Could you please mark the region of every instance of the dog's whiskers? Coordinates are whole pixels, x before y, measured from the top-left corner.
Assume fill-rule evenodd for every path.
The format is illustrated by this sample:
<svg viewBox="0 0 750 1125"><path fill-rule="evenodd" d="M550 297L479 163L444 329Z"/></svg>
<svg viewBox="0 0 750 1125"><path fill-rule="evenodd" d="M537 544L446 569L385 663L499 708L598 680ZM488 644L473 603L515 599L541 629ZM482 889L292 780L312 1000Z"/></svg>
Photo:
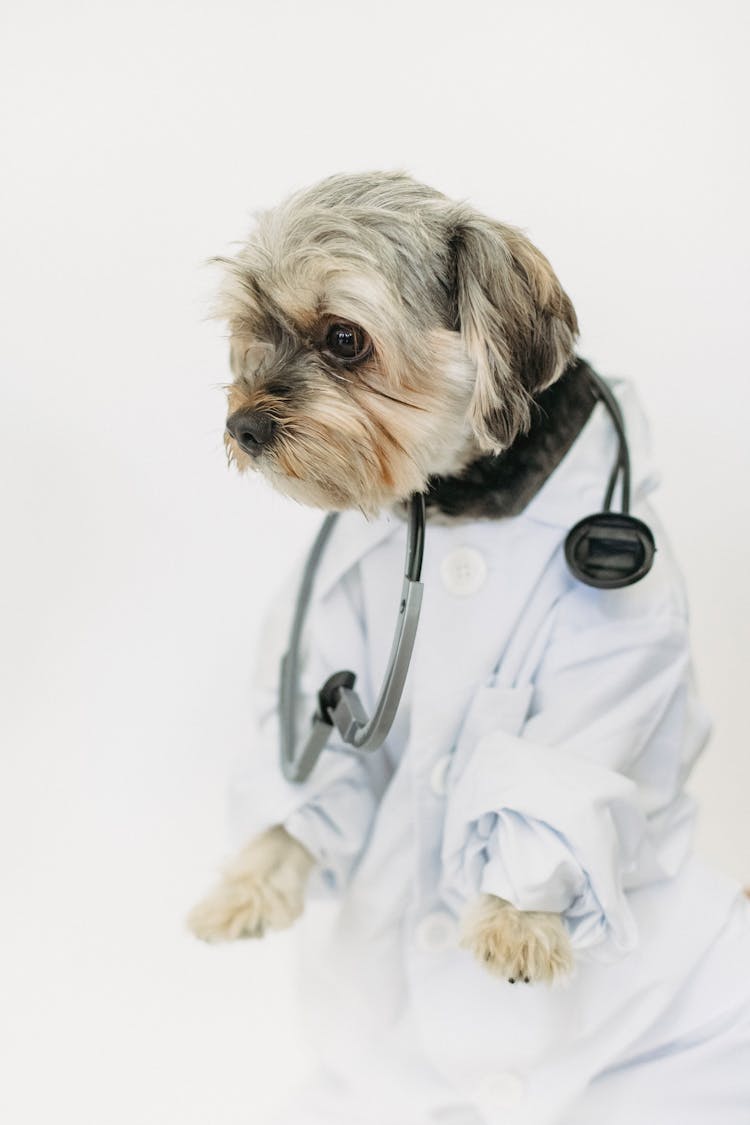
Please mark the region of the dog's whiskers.
<svg viewBox="0 0 750 1125"><path fill-rule="evenodd" d="M398 404L410 407L410 408L424 412L426 408L417 404L390 394L373 387L367 383L363 382L360 384L373 394L378 395Z"/></svg>
<svg viewBox="0 0 750 1125"><path fill-rule="evenodd" d="M424 411L426 408L420 405L383 391L374 387L361 378L357 380L356 385L363 388L371 393L375 394L401 405L407 406L413 409ZM331 376L338 381L343 383L348 386L351 386L351 381L335 372L330 372Z"/></svg>

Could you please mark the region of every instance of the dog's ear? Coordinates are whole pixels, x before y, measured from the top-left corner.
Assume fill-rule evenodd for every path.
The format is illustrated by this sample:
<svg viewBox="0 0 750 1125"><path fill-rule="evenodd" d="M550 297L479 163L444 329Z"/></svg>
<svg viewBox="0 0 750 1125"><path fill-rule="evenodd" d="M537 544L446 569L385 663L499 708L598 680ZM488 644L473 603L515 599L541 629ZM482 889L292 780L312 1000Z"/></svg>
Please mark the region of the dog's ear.
<svg viewBox="0 0 750 1125"><path fill-rule="evenodd" d="M465 209L458 214L450 234L455 272L454 293L455 328L459 329L467 352L476 365L476 384L470 407L472 425L481 447L491 452L500 452L529 426L531 397L555 381L573 357L573 346L578 329L575 311L547 260L520 231Z"/></svg>

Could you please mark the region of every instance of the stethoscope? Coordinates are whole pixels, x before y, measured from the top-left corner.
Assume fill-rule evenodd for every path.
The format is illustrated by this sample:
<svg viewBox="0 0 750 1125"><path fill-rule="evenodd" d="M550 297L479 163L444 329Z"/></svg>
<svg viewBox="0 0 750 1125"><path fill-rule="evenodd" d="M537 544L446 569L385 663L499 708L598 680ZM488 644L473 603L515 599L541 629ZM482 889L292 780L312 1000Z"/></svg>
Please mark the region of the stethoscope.
<svg viewBox="0 0 750 1125"><path fill-rule="evenodd" d="M311 773L335 726L343 742L361 752L378 750L389 733L400 702L416 636L423 591L421 572L425 534L425 500L421 493L410 498L404 575L395 630L384 680L372 715L369 719L355 687L356 675L350 671L338 671L329 677L318 692L318 706L312 718L312 726L300 750L297 746L296 709L300 640L319 562L339 514L331 512L324 520L306 562L298 594L287 650L281 661L280 704L281 765L284 776L291 782L303 782ZM618 436L618 454L610 474L602 511L581 519L568 533L564 547L566 561L574 577L587 585L602 589L622 588L641 580L651 569L656 548L653 534L646 524L630 514L630 457L622 412L609 386L593 371L588 370L598 397L608 412ZM611 510L617 479L622 476L620 512Z"/></svg>

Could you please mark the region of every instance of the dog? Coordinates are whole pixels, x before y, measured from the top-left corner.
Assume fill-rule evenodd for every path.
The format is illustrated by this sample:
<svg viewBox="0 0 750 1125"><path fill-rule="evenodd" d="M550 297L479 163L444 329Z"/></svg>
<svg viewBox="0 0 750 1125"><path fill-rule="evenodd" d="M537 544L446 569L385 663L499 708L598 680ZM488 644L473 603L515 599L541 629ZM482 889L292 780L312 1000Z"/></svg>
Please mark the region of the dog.
<svg viewBox="0 0 750 1125"><path fill-rule="evenodd" d="M432 478L453 477L486 454L502 454L530 425L534 396L553 384L572 360L578 325L573 306L546 259L518 229L487 219L468 206L452 205L440 194L402 174L334 177L262 217L255 235L235 260L220 260L228 273L217 314L230 325L232 382L225 440L229 460L241 471L260 471L277 490L303 503L328 510L355 508L372 514L426 490ZM197 936L209 941L253 937L291 925L302 911L305 884L315 860L278 825L254 842L227 868L221 886L192 912L189 924ZM495 896L483 895L467 913L462 941L488 969L515 981L551 980L572 968L571 946L560 918L547 912L522 912Z"/></svg>
<svg viewBox="0 0 750 1125"><path fill-rule="evenodd" d="M248 760L255 807L244 846L188 920L192 932L207 943L259 937L299 920L308 897L328 893L341 905L330 942L323 1008L351 981L331 1055L353 1083L357 1068L388 1055L388 1030L408 1017L420 1031L384 1063L378 1088L397 1091L377 1121L449 1120L442 1105L459 1100L494 1122L525 1098L530 1121L632 1121L633 1105L607 1074L620 1074L736 1005L742 1050L750 1053L750 998L718 983L710 1005L694 982L741 970L749 926L743 896L690 858L694 809L683 784L708 735L709 724L693 693L684 589L667 540L647 497L654 486L642 417L628 385L618 387L634 452L634 509L657 528L658 558L648 579L625 590L593 591L570 578L562 552L566 529L596 505L618 454L616 436L591 386L589 365L576 353L577 313L548 261L523 233L400 172L332 176L262 214L236 256L217 259L223 271L216 314L229 325L231 370L225 440L229 461L241 472L259 472L277 491L308 506L341 513L311 626L310 681L346 665L353 645L366 666L382 666L388 644L388 570L396 568L409 498L424 495L427 515L425 600L408 695L386 747L367 758L331 748L295 796L276 771L277 646L272 645L257 745ZM640 1071L637 1085L663 1107L660 1124L688 1121L697 1080L712 1071L684 1053L684 1069L665 1095L659 1067ZM411 1052L424 1057L450 1090L430 1090L401 1116L402 1078ZM359 1027L357 1053L348 1028Z"/></svg>

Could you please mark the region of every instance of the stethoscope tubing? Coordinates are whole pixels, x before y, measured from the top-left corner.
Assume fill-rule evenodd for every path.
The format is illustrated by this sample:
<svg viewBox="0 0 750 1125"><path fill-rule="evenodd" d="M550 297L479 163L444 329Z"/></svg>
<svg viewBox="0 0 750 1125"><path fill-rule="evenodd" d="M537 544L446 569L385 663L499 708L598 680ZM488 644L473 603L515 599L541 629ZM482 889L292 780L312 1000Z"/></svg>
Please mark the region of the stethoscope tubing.
<svg viewBox="0 0 750 1125"><path fill-rule="evenodd" d="M421 576L425 536L425 503L423 494L416 494L410 499L404 575L395 629L383 684L372 715L369 719L354 688L354 673L334 673L319 692L318 709L313 717L311 729L301 753L297 754L296 703L300 643L315 576L319 562L339 514L331 513L325 518L306 563L296 602L289 644L281 662L280 717L281 764L284 776L291 781L300 782L306 780L324 747L334 725L345 742L360 751L374 751L382 745L390 730L401 700L416 637L423 591Z"/></svg>

